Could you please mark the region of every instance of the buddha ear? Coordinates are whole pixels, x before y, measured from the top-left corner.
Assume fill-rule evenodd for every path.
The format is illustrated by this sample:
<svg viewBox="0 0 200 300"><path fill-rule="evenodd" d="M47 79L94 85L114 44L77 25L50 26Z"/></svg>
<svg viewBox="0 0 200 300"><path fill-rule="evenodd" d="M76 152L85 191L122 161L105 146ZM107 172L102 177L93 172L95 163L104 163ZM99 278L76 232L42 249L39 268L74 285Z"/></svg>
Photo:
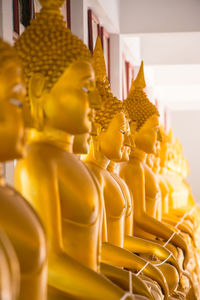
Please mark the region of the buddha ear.
<svg viewBox="0 0 200 300"><path fill-rule="evenodd" d="M40 73L34 73L30 79L29 82L29 92L30 98L37 100L39 100L39 98L41 98L45 91L46 81L45 77Z"/></svg>
<svg viewBox="0 0 200 300"><path fill-rule="evenodd" d="M29 95L30 103L31 113L34 123L34 127L38 129L38 130L42 130L42 129L44 125L44 113L43 108L44 96L46 92L46 80L44 76L40 73L37 73L33 74L29 81Z"/></svg>

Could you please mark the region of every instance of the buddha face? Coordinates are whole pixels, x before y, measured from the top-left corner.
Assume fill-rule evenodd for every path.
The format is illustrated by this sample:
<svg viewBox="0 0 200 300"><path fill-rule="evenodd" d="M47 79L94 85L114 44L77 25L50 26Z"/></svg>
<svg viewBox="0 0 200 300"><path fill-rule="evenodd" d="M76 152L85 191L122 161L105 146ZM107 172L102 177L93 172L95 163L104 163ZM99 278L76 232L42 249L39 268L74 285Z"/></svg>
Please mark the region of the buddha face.
<svg viewBox="0 0 200 300"><path fill-rule="evenodd" d="M91 137L89 133L84 133L86 134L77 135L74 137L73 148L73 153L79 155L84 154L88 154L89 150L89 146L91 139Z"/></svg>
<svg viewBox="0 0 200 300"><path fill-rule="evenodd" d="M23 86L21 76L21 71L19 67L14 63L10 62L1 66L0 79L0 145L1 143L0 152L0 159L3 163L3 161L12 160L16 158L20 158L23 154L24 150L25 137L25 133L23 119L22 104L25 92L24 84Z"/></svg>
<svg viewBox="0 0 200 300"><path fill-rule="evenodd" d="M120 161L122 158L123 153L124 149L124 141L126 130L126 121L124 113L120 113L116 114L109 124L108 128L104 131L101 132L99 136L99 140L101 152L110 160L116 161Z"/></svg>
<svg viewBox="0 0 200 300"><path fill-rule="evenodd" d="M157 115L154 115L148 119L135 135L135 141L136 147L147 153L155 153L155 146L157 138L157 133L159 129L159 120Z"/></svg>
<svg viewBox="0 0 200 300"><path fill-rule="evenodd" d="M85 61L86 62L77 62L72 64L65 72L54 86L50 92L45 96L44 105L44 112L46 119L46 125L50 126L54 128L62 130L74 135L86 133L91 129L91 123L93 120L93 112L90 103L97 103L100 99L96 92L95 77L94 72L90 63Z"/></svg>

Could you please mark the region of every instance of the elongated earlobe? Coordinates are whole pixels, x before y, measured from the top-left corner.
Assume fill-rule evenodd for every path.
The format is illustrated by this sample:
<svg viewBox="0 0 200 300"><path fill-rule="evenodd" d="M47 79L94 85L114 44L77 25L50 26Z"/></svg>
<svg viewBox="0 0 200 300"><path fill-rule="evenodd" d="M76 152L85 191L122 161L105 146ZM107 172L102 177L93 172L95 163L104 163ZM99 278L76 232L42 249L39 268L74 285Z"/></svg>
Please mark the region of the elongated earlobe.
<svg viewBox="0 0 200 300"><path fill-rule="evenodd" d="M46 82L45 78L42 74L38 73L34 73L36 74L33 74L29 82L29 96L30 102L31 116L33 120L34 126L37 130L42 130L44 125L44 111L43 107L44 103L44 98Z"/></svg>

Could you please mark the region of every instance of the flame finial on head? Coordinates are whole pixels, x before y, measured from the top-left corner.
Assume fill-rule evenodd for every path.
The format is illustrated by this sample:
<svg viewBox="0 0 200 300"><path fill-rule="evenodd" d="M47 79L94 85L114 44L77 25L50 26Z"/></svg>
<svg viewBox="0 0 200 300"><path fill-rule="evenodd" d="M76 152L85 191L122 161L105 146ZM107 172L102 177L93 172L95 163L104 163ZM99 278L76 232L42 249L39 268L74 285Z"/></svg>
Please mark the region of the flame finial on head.
<svg viewBox="0 0 200 300"><path fill-rule="evenodd" d="M96 81L98 81L107 84L109 87L109 83L106 70L106 67L102 45L100 37L98 36L96 41L95 48L93 54L93 66L95 71Z"/></svg>
<svg viewBox="0 0 200 300"><path fill-rule="evenodd" d="M100 124L106 130L109 125L111 121L115 116L116 115L122 111L123 107L122 102L115 97L112 93L110 89L110 85L108 79L106 71L106 66L100 37L97 37L95 48L93 54L93 66L95 71L96 79L96 83L97 89L102 101L102 105L101 109L96 111L95 122L95 123Z"/></svg>
<svg viewBox="0 0 200 300"><path fill-rule="evenodd" d="M136 130L139 131L139 130L149 118L155 115L159 116L159 113L156 107L151 103L147 97L146 93L142 90L146 87L146 85L144 77L143 64L143 60L142 62L137 77L132 83L130 91L127 98L124 100L124 104L126 111L128 111L129 116L130 120L136 122L137 126Z"/></svg>
<svg viewBox="0 0 200 300"><path fill-rule="evenodd" d="M142 60L140 67L140 68L137 75L136 79L134 81L132 80L130 91L130 92L134 90L135 89L141 89L143 90L146 86L145 78L144 75L144 71L143 62Z"/></svg>

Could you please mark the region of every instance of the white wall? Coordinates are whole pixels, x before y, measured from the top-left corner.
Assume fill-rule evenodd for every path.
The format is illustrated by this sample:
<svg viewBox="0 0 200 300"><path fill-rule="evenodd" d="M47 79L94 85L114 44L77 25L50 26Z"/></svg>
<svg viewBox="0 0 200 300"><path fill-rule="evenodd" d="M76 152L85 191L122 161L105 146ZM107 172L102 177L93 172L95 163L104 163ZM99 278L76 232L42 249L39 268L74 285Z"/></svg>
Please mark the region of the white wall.
<svg viewBox="0 0 200 300"><path fill-rule="evenodd" d="M188 33L184 32L185 33L171 33L159 34L161 33L153 34L149 34L141 35L141 54L146 64L152 64L150 65L160 64L164 65L165 64L199 64L200 62L200 55L199 57L200 49L200 32L192 32Z"/></svg>
<svg viewBox="0 0 200 300"><path fill-rule="evenodd" d="M105 27L106 30L110 33L119 33L119 0L72 0L71 3L71 28L72 32L80 38L88 45L88 9L92 9L92 10L99 20L101 25Z"/></svg>
<svg viewBox="0 0 200 300"><path fill-rule="evenodd" d="M13 21L12 10L12 0L0 0L0 36L5 40L8 42L13 43L13 38L12 40L13 32L13 26L12 19ZM6 164L6 168L5 169L7 182L10 184L13 184L13 171L14 167L13 162L10 162Z"/></svg>
<svg viewBox="0 0 200 300"><path fill-rule="evenodd" d="M187 32L200 31L200 1L196 0L120 0L120 26L122 34L133 33L138 33L171 32Z"/></svg>
<svg viewBox="0 0 200 300"><path fill-rule="evenodd" d="M178 137L182 143L185 156L189 160L191 172L188 181L191 185L194 196L196 201L200 202L200 175L199 177L200 171L200 110L195 111L171 111L170 113L171 121L171 125L174 131L174 135Z"/></svg>
<svg viewBox="0 0 200 300"><path fill-rule="evenodd" d="M12 37L13 19L12 12L12 0L0 0L0 36L5 40L11 43L13 42Z"/></svg>

